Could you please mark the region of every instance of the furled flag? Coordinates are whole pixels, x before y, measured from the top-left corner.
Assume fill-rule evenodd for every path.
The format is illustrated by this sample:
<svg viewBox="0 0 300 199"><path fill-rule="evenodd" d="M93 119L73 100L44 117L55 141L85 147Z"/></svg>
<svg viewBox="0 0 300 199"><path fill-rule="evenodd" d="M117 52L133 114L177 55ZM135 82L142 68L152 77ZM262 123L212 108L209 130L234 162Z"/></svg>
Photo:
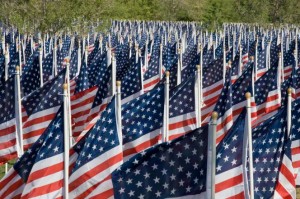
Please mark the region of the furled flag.
<svg viewBox="0 0 300 199"><path fill-rule="evenodd" d="M12 159L17 157L16 134L16 129L15 124L16 126L15 111L15 88L14 83L15 85L14 77L10 77L4 84L0 85L0 165Z"/></svg>
<svg viewBox="0 0 300 199"><path fill-rule="evenodd" d="M274 116L264 122L254 129L252 133L253 137L253 165L254 187L255 198L280 198L277 196L283 194L282 198L295 198L295 186L294 171L291 164L291 156L290 151L286 147L290 146L290 141L287 134L286 107L284 107Z"/></svg>
<svg viewBox="0 0 300 199"><path fill-rule="evenodd" d="M215 188L216 198L244 198L244 189L243 166L242 159L244 147L243 144L245 125L245 121L246 111L244 110L240 115L224 138L217 147L216 152L216 165Z"/></svg>
<svg viewBox="0 0 300 199"><path fill-rule="evenodd" d="M257 55L257 61L256 78L258 79L264 74L266 73L268 69L267 66L267 59L266 61L267 53L267 48L263 48L265 49L258 50ZM271 66L273 66L272 64Z"/></svg>
<svg viewBox="0 0 300 199"><path fill-rule="evenodd" d="M56 77L49 81L45 83L42 87L37 90L26 96L22 100L22 104L28 116L27 120L23 124L23 133L24 145L25 149L29 148L39 137L46 129L50 123L55 117L60 107L63 102L63 97L62 95L63 91L62 86L65 81L65 76L66 70L62 70Z"/></svg>
<svg viewBox="0 0 300 199"><path fill-rule="evenodd" d="M194 46L188 46L187 50L184 52L182 60L182 65L181 80L182 82L186 80L191 76L193 76L195 72L197 69L197 65L200 64L200 56L197 52L197 45L192 45Z"/></svg>
<svg viewBox="0 0 300 199"><path fill-rule="evenodd" d="M116 199L135 198L186 198L195 198L202 199L206 198L206 180L207 158L207 152L208 126L206 125L172 141L155 146L138 154L125 163L112 174L113 187L114 191L114 196Z"/></svg>
<svg viewBox="0 0 300 199"><path fill-rule="evenodd" d="M123 163L123 152L120 140L121 139L118 127L116 115L117 115L116 98L114 97L103 112L100 118L95 125L85 136L86 136L84 145L79 150L75 146L75 150L78 154L78 156L71 173L69 180L69 189L71 198L89 198L89 194L93 194L93 191L99 191L95 189L103 184L111 178L110 176L113 171ZM98 197L102 199L107 197Z"/></svg>
<svg viewBox="0 0 300 199"><path fill-rule="evenodd" d="M145 92L150 90L154 88L160 80L159 72L160 66L159 68L160 52L160 48L156 49L153 49L153 51L150 59L148 64L148 68L143 77L144 81L143 83L143 87ZM162 74L164 69L162 67Z"/></svg>
<svg viewBox="0 0 300 199"><path fill-rule="evenodd" d="M287 79L288 79L292 72L293 68L297 67L296 66L295 58L293 53L289 51L285 53L284 54L283 61L284 67L284 71L283 69L284 75L283 73L285 81Z"/></svg>
<svg viewBox="0 0 300 199"><path fill-rule="evenodd" d="M58 198L62 197L63 187L63 178L64 162L63 158L64 150L63 117L62 108L46 130L32 146L31 148L24 153L0 182L0 198Z"/></svg>
<svg viewBox="0 0 300 199"><path fill-rule="evenodd" d="M163 122L164 102L164 84L160 84L150 91L125 104L122 105L122 127L123 141L124 157L131 156L159 142L161 135L162 126Z"/></svg>
<svg viewBox="0 0 300 199"><path fill-rule="evenodd" d="M195 74L189 77L186 81L182 83L170 91L169 110L169 139L171 140L180 136L192 130L196 129L196 123L195 102Z"/></svg>

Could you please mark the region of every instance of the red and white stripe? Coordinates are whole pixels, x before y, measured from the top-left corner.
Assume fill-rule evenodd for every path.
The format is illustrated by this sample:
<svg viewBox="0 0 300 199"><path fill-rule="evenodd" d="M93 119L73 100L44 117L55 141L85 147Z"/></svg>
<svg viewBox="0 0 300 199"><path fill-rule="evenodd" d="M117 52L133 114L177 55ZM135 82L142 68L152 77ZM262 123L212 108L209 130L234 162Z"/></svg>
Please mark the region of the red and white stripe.
<svg viewBox="0 0 300 199"><path fill-rule="evenodd" d="M34 164L26 182L21 198L37 198L35 199L42 198L62 198L63 192L63 184L64 172L63 174L64 166L63 153L44 159Z"/></svg>
<svg viewBox="0 0 300 199"><path fill-rule="evenodd" d="M79 136L78 134L77 141L83 137L96 123L100 117L101 115L101 114L106 107L109 102L110 102L112 97L108 97L103 100L102 104L91 109L83 125L84 125L83 131L82 131Z"/></svg>
<svg viewBox="0 0 300 199"><path fill-rule="evenodd" d="M263 68L265 69L261 69L257 70L257 73L255 81L257 80L265 74L268 70L267 68Z"/></svg>
<svg viewBox="0 0 300 199"><path fill-rule="evenodd" d="M195 112L192 112L178 116L170 118L169 119L169 140L172 140L185 134L195 129L196 129L196 116Z"/></svg>
<svg viewBox="0 0 300 199"><path fill-rule="evenodd" d="M76 77L70 80L70 95L72 96L74 94L76 86Z"/></svg>
<svg viewBox="0 0 300 199"><path fill-rule="evenodd" d="M14 169L13 167L12 167L5 176L1 179L0 184L1 189L0 190L0 198L4 199L19 198L20 198L25 186L22 179L19 175Z"/></svg>
<svg viewBox="0 0 300 199"><path fill-rule="evenodd" d="M1 131L0 138L0 165L4 164L5 163L9 160L13 159L17 157L16 137L15 121L16 122L15 118L11 119L11 120L4 123L0 124L0 133Z"/></svg>
<svg viewBox="0 0 300 199"><path fill-rule="evenodd" d="M275 89L277 90L270 91L265 102L259 105L256 105L256 111L257 109L256 115L257 113L257 118L255 122L252 124L255 126L259 125L262 122L274 115L272 112L276 112L281 105L281 94L279 89Z"/></svg>
<svg viewBox="0 0 300 199"><path fill-rule="evenodd" d="M242 165L239 166L234 168L216 175L215 179L216 183L215 188L215 194L216 198L226 198L243 199L245 198L244 193L244 189L243 172Z"/></svg>
<svg viewBox="0 0 300 199"><path fill-rule="evenodd" d="M156 75L156 76L149 78L149 79L144 81L143 84L143 88L145 92L149 91L155 87L160 80L159 75Z"/></svg>
<svg viewBox="0 0 300 199"><path fill-rule="evenodd" d="M161 136L162 128L159 128L140 137L127 143L124 143L123 145L123 149L124 161L128 160L129 158L142 151L160 142L161 140Z"/></svg>
<svg viewBox="0 0 300 199"><path fill-rule="evenodd" d="M299 185L300 185L300 141L299 139L297 140L293 140L291 144L291 154L293 167L295 171L295 175L297 176L296 180L296 184Z"/></svg>
<svg viewBox="0 0 300 199"><path fill-rule="evenodd" d="M244 54L242 56L242 64L244 65L248 63L249 59L248 53Z"/></svg>
<svg viewBox="0 0 300 199"><path fill-rule="evenodd" d="M81 133L84 130L85 126L86 120L89 114L97 92L99 87L95 86L91 88L78 93L72 96L71 97L71 105L72 123L73 137L77 138Z"/></svg>
<svg viewBox="0 0 300 199"><path fill-rule="evenodd" d="M290 76L292 72L292 68L293 70L292 65L290 65L285 67L284 68L284 80L287 80Z"/></svg>
<svg viewBox="0 0 300 199"><path fill-rule="evenodd" d="M86 198L91 193L102 183L103 183L110 178L111 173L123 163L122 147L119 145L104 153L98 157L85 164L74 172L71 175L69 179L69 184L70 198Z"/></svg>
<svg viewBox="0 0 300 199"><path fill-rule="evenodd" d="M204 104L208 104L212 102L213 101L219 100L218 99L223 88L223 80L221 80L217 82L212 85L202 89L203 94Z"/></svg>
<svg viewBox="0 0 300 199"><path fill-rule="evenodd" d="M280 198L284 199L289 198L294 198L296 199L296 193L295 176L295 172L292 163L291 159L285 154L284 154L281 165L280 167L278 180L275 188L274 197L280 199Z"/></svg>
<svg viewBox="0 0 300 199"><path fill-rule="evenodd" d="M57 106L44 110L40 111L29 116L27 120L23 125L23 137L24 149L28 149L31 145L35 143L36 141L40 136L44 132L51 122L55 117L60 107L61 106Z"/></svg>

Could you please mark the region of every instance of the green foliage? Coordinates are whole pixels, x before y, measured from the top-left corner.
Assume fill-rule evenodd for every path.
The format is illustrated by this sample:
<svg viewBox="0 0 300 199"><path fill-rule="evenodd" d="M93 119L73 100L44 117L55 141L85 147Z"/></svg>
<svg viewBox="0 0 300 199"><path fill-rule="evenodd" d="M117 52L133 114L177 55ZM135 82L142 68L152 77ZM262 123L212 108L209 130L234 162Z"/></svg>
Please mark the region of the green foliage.
<svg viewBox="0 0 300 199"><path fill-rule="evenodd" d="M44 32L57 32L63 30L75 30L84 33L87 31L86 27L91 23L95 24L99 20L103 21L98 29L104 30L110 22L110 19L151 20L180 21L202 21L207 24L212 29L224 22L265 23L281 24L282 23L300 23L300 0L196 0L83 0L2 0L0 6L0 21L8 25L14 26L25 32L34 32L38 30Z"/></svg>

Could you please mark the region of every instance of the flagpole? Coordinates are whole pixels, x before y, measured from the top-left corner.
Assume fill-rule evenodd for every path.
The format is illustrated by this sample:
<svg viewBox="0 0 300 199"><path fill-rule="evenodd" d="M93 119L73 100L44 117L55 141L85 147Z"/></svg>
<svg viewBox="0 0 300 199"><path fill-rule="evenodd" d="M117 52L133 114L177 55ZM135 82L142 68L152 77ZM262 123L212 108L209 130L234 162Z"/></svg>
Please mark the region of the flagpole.
<svg viewBox="0 0 300 199"><path fill-rule="evenodd" d="M69 197L69 186L68 188L69 182L69 151L70 147L69 138L70 132L69 134L69 129L68 105L68 84L64 84L63 86L64 92L64 101L63 105L64 109L64 123L63 121L64 127L64 194L63 192L64 199L68 199Z"/></svg>
<svg viewBox="0 0 300 199"><path fill-rule="evenodd" d="M74 142L73 141L72 129L71 116L71 104L70 95L71 97L70 92L70 66L69 59L67 59L66 62L67 62L66 65L66 76L67 90L67 94L68 94L67 98L68 104L67 102L68 115L69 129L70 127L69 132L70 132L69 137L69 144L72 145L73 145Z"/></svg>
<svg viewBox="0 0 300 199"><path fill-rule="evenodd" d="M213 112L211 118L213 119L212 120L209 126L208 140L207 155L207 172L206 183L207 199L215 199L215 182L216 162L216 131L218 114L217 112Z"/></svg>
<svg viewBox="0 0 300 199"><path fill-rule="evenodd" d="M116 83L117 91L116 95L117 109L116 117L117 125L118 136L119 140L120 146L123 146L123 142L122 129L122 121L121 104L122 104L121 101L121 81L117 81Z"/></svg>
<svg viewBox="0 0 300 199"><path fill-rule="evenodd" d="M79 42L78 48L77 61L77 72L76 76L79 76L81 67L81 47Z"/></svg>
<svg viewBox="0 0 300 199"><path fill-rule="evenodd" d="M42 60L42 55L43 57L42 52L43 54L42 49L43 48L39 48L39 62L40 76L40 87L44 86L43 85L43 71Z"/></svg>
<svg viewBox="0 0 300 199"><path fill-rule="evenodd" d="M169 75L170 75L169 71L166 71L165 75L166 75L165 87L164 96L164 110L163 129L162 142L165 142L169 140Z"/></svg>
<svg viewBox="0 0 300 199"><path fill-rule="evenodd" d="M197 128L201 127L201 115L202 101L201 92L202 88L201 75L201 66L199 65L197 65L197 77L195 87L195 104L196 120L196 126Z"/></svg>
<svg viewBox="0 0 300 199"><path fill-rule="evenodd" d="M21 46L22 45L18 44L18 49L19 61L19 65L20 69L19 67L20 71L20 75L22 75L22 62L21 58L22 60L21 50Z"/></svg>
<svg viewBox="0 0 300 199"><path fill-rule="evenodd" d="M288 88L287 91L288 96L287 109L287 134L288 136L290 135L292 120L291 122L292 114L292 88Z"/></svg>
<svg viewBox="0 0 300 199"><path fill-rule="evenodd" d="M181 46L178 48L178 52L179 56L177 70L177 84L178 86L181 82L181 77L182 63L182 48L180 48L182 46L178 45Z"/></svg>
<svg viewBox="0 0 300 199"><path fill-rule="evenodd" d="M5 51L5 80L9 79L8 78L8 67L9 59L9 55L7 51Z"/></svg>
<svg viewBox="0 0 300 199"><path fill-rule="evenodd" d="M112 91L112 97L116 92L116 62L115 55L116 54L112 53L112 75L111 73L112 77L112 81L111 79L112 83L111 81L112 89L111 87Z"/></svg>
<svg viewBox="0 0 300 199"><path fill-rule="evenodd" d="M247 148L248 150L249 168L249 175L250 179L249 186L250 199L254 199L254 186L253 167L253 157L252 150L253 152L252 145L252 135L251 112L251 93L249 92L247 92L245 96L247 101L247 107L246 105L247 111L247 118L246 122L247 130L247 136L245 137L248 141L244 147L245 147L244 150L247 154ZM248 144L248 148L247 146Z"/></svg>
<svg viewBox="0 0 300 199"><path fill-rule="evenodd" d="M23 137L22 124L22 120L21 101L21 97L20 92L21 94L20 83L20 70L19 66L16 67L15 82L15 89L16 87L15 94L15 108L16 126L17 142L19 145L19 151L18 156L20 157L22 156L24 152L23 145Z"/></svg>
<svg viewBox="0 0 300 199"><path fill-rule="evenodd" d="M225 37L226 39L225 35L226 35L224 31L223 47L223 84L224 84L226 80L225 81L226 77L225 78L226 75L226 52Z"/></svg>
<svg viewBox="0 0 300 199"><path fill-rule="evenodd" d="M86 46L85 51L85 63L87 67L88 65L88 48L89 50L88 46Z"/></svg>
<svg viewBox="0 0 300 199"><path fill-rule="evenodd" d="M163 66L163 46L161 42L160 46L160 50L159 65L159 75L160 81L162 79L163 75L163 70L162 72Z"/></svg>

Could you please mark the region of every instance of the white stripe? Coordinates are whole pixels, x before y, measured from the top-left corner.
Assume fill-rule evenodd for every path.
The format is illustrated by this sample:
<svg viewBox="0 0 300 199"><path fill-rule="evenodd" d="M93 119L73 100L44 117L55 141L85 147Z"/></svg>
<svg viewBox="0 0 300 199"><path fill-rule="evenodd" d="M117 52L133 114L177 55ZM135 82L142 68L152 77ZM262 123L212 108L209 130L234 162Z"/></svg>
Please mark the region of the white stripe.
<svg viewBox="0 0 300 199"><path fill-rule="evenodd" d="M120 150L122 150L120 146L117 146L89 162L84 165L77 170L72 174L71 175L69 179L69 183L72 183L83 175L88 171L91 170L101 164L105 161L116 155L120 154L122 151ZM88 189L99 182L103 180L108 176L117 168L122 164L122 160L109 167L93 176L92 176L84 183L76 185L77 186L74 190L70 192L70 198L75 198L76 196L81 194Z"/></svg>
<svg viewBox="0 0 300 199"><path fill-rule="evenodd" d="M143 95L142 90L138 91L138 92L127 97L121 100L122 105L138 97L139 97L142 93Z"/></svg>
<svg viewBox="0 0 300 199"><path fill-rule="evenodd" d="M97 186L97 188L90 193L87 197L88 198L90 198L98 195L111 189L113 189L113 186L112 181L113 180L109 179Z"/></svg>
<svg viewBox="0 0 300 199"><path fill-rule="evenodd" d="M18 174L13 178L3 187L1 187L0 192L0 198L3 198L2 194L8 190L10 190L11 191L10 189L13 184L21 179L21 178ZM24 188L24 184L22 184L22 186L13 191L12 191L13 192L6 197L7 198L11 198L19 194L21 194ZM0 185L1 183L1 182L10 177L10 176L15 174L16 172L13 167L8 171L8 172L1 180Z"/></svg>
<svg viewBox="0 0 300 199"><path fill-rule="evenodd" d="M195 122L191 124L177 128L173 129L173 130L169 130L169 136L172 136L180 134L186 133L195 129L196 129L196 116L195 112L191 112L186 114L174 117L169 119L170 121L170 122L169 126L186 120L195 118ZM170 127L168 128L170 129Z"/></svg>

